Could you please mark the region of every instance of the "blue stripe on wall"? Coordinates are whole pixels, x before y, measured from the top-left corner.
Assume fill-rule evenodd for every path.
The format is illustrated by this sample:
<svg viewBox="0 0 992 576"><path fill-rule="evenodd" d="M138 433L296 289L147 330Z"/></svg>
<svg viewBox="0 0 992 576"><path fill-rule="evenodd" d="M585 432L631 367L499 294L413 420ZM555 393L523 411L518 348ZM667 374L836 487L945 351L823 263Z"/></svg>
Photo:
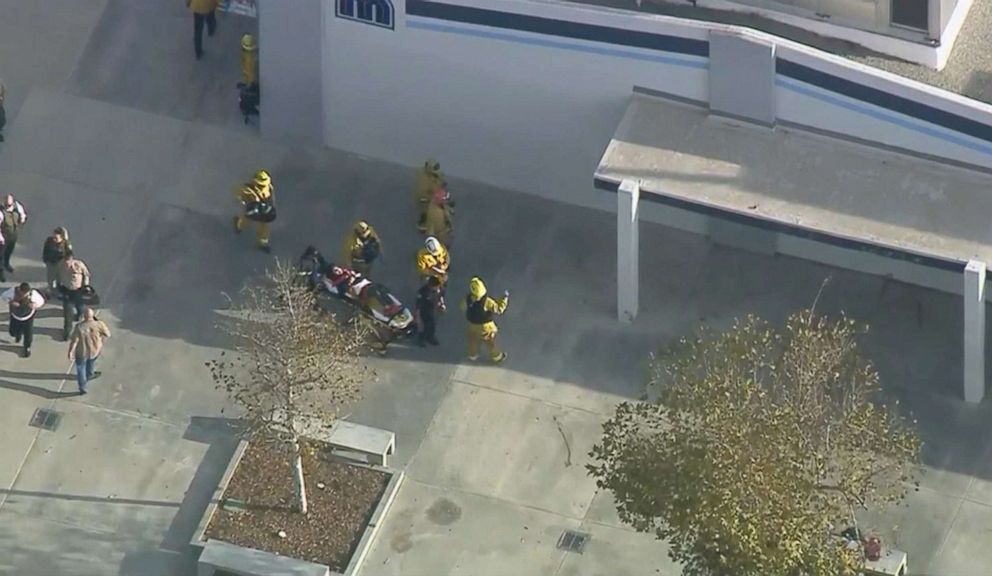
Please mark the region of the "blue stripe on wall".
<svg viewBox="0 0 992 576"><path fill-rule="evenodd" d="M928 124L908 119L903 115L877 109L866 105L860 101L850 101L837 96L837 93L779 77L775 80L777 85L786 90L809 97L912 131L987 155L992 156L992 146L978 142L954 132L948 132Z"/></svg>
<svg viewBox="0 0 992 576"><path fill-rule="evenodd" d="M424 0L407 0L406 14L428 18L609 44L709 58L708 41L601 26ZM811 68L779 57L776 62L776 72L781 75L903 115L987 142L992 143L992 126L963 116ZM536 39L492 33L472 32L454 27L443 28L426 23L410 21L411 27L478 36L614 56L655 61L671 64L705 68L705 64L676 59L653 58L636 52L589 47L566 43L542 42ZM948 142L987 154L991 151L982 145L906 122L895 117L878 115L879 119L939 138Z"/></svg>
<svg viewBox="0 0 992 576"><path fill-rule="evenodd" d="M644 61L704 70L708 68L708 61L700 59L693 59L658 52L648 53L596 45L582 44L539 36L525 36L506 32L490 31L479 29L435 23L425 19L414 19L408 18L406 27L481 38L493 39L517 43L628 59Z"/></svg>
<svg viewBox="0 0 992 576"><path fill-rule="evenodd" d="M406 12L410 15L535 33L653 50L708 57L709 46L708 41L587 24L464 6L460 6L422 0L407 0Z"/></svg>
<svg viewBox="0 0 992 576"><path fill-rule="evenodd" d="M779 57L776 61L776 73L810 84L899 113L992 143L992 126L919 102L826 73Z"/></svg>
<svg viewBox="0 0 992 576"><path fill-rule="evenodd" d="M864 252L896 260L905 261L938 269L955 272L963 272L965 263L954 260L921 255L904 250L895 249L868 242L844 238L827 233L806 229L780 222L772 221L671 197L644 189L647 194L642 194L639 198L654 203L669 206L704 215L749 226L846 249ZM618 191L619 185L615 182L597 177L593 180L595 188L614 193Z"/></svg>

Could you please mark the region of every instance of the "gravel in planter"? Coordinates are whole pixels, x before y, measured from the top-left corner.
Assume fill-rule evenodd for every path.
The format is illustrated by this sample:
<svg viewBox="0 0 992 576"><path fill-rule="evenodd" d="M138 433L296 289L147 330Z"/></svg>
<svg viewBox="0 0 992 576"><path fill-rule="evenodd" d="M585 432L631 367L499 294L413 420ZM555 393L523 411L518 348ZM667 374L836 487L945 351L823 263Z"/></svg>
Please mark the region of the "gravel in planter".
<svg viewBox="0 0 992 576"><path fill-rule="evenodd" d="M243 510L220 506L206 531L205 537L327 565L333 570L343 573L388 482L388 474L357 466L324 455L304 456L304 467L309 508L307 516L297 512L291 450L266 442L254 442L249 445L226 490L224 499L245 502ZM312 443L315 449L327 448L320 443ZM279 536L280 531L285 531L285 538Z"/></svg>

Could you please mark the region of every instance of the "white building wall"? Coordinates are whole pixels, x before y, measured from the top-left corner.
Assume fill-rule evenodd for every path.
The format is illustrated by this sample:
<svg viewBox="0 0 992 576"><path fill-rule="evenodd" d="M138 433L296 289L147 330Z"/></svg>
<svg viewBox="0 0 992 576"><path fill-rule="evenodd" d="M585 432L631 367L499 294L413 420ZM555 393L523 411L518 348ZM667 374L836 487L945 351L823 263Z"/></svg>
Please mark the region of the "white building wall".
<svg viewBox="0 0 992 576"><path fill-rule="evenodd" d="M403 0L393 0L399 17L395 31L378 29L328 15L324 17L329 46L325 56L326 141L327 145L410 165L418 165L431 155L439 158L447 174L587 206L612 208L614 201L592 188L592 175L626 107L634 84L705 102L706 98L706 59L470 25L432 21L403 15ZM475 4L497 9L649 30L706 40L707 30L615 12L546 3L489 0Z"/></svg>
<svg viewBox="0 0 992 576"><path fill-rule="evenodd" d="M333 3L323 2L323 67L324 137L326 145L415 167L431 156L439 158L448 175L581 205L616 210L616 197L593 188L592 175L636 86L707 105L709 64L706 55L662 51L516 29L506 25L517 14L565 23L590 24L631 34L643 32L704 43L713 29L777 43L777 58L827 75L826 86L813 84L779 73L774 96L778 121L956 162L992 169L992 142L958 130L962 119L992 135L992 107L760 33L726 26L564 3L533 0L446 0L442 5L489 9L511 15L485 25L407 15L406 0L393 0L396 24L392 31L336 17ZM833 247L782 234L770 243L779 252L959 293L961 279L955 274L885 257ZM640 217L745 246L768 246L767 232L754 232L765 237L750 239L748 227L717 226L707 217L642 201ZM900 100L930 107L927 114L892 103ZM835 91L851 83L858 89L852 94Z"/></svg>

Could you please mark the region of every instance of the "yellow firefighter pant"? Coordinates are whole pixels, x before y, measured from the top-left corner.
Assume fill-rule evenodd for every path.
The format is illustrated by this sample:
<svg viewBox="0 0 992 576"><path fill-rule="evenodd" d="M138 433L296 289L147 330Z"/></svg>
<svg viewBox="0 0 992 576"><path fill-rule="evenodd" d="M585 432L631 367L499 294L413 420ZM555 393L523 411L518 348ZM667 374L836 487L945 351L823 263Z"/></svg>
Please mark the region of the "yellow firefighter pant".
<svg viewBox="0 0 992 576"><path fill-rule="evenodd" d="M480 344L485 344L488 350L490 358L494 361L498 360L501 354L500 350L497 343L497 334L498 330L494 322L490 322L482 325L469 323L467 334L467 349L469 358L474 358L478 356Z"/></svg>
<svg viewBox="0 0 992 576"><path fill-rule="evenodd" d="M235 225L236 229L240 232L250 223L253 223L256 227L256 240L259 246L269 246L269 239L270 223L259 222L248 219L244 214L237 217Z"/></svg>

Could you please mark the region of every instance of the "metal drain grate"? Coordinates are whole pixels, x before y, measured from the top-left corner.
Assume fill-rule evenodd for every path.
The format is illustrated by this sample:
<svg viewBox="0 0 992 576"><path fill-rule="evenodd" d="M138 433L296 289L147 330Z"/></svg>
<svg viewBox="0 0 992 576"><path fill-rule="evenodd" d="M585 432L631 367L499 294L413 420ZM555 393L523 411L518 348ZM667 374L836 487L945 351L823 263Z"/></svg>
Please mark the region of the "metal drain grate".
<svg viewBox="0 0 992 576"><path fill-rule="evenodd" d="M38 408L34 413L29 424L31 426L50 431L54 431L60 423L61 419L61 413L48 409Z"/></svg>
<svg viewBox="0 0 992 576"><path fill-rule="evenodd" d="M569 530L564 530L561 535L557 543L557 548L563 550L581 554L590 538L591 534L582 533Z"/></svg>

